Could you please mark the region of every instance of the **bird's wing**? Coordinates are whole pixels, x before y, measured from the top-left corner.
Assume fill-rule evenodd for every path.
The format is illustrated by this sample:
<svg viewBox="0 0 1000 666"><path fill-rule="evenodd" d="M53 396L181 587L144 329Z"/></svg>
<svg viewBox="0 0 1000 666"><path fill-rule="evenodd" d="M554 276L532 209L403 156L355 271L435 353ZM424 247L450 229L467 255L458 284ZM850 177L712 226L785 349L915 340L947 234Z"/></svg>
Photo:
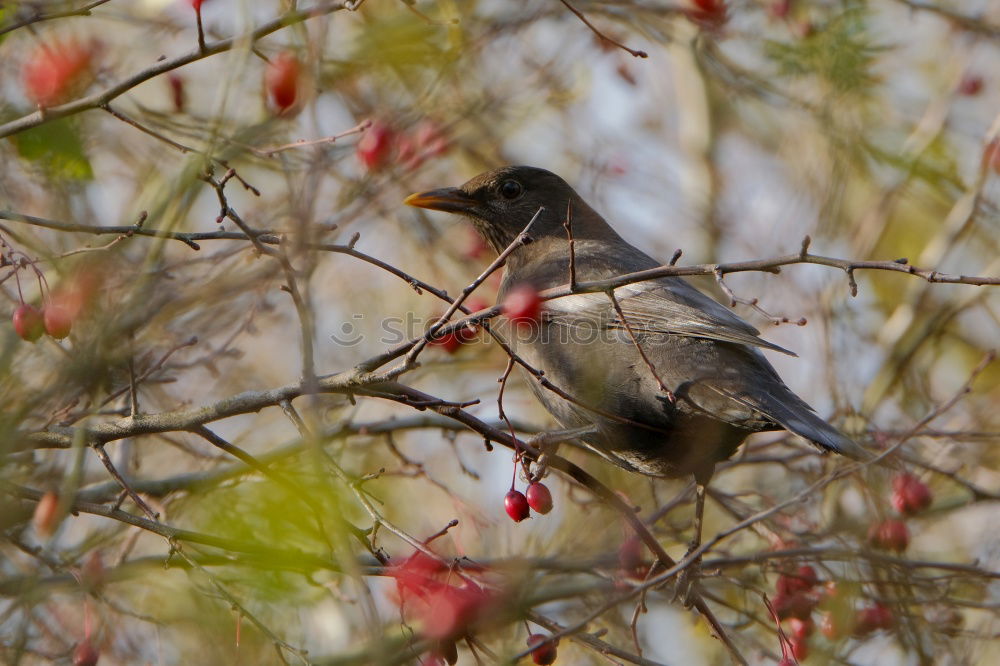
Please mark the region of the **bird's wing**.
<svg viewBox="0 0 1000 666"><path fill-rule="evenodd" d="M636 333L671 334L709 339L774 350L793 356L793 352L760 338L758 330L682 280L669 279L648 283L637 283L616 288L614 293L629 327ZM624 328L607 295L603 293L584 293L551 300L546 306L553 323L570 326L597 326L601 328Z"/></svg>

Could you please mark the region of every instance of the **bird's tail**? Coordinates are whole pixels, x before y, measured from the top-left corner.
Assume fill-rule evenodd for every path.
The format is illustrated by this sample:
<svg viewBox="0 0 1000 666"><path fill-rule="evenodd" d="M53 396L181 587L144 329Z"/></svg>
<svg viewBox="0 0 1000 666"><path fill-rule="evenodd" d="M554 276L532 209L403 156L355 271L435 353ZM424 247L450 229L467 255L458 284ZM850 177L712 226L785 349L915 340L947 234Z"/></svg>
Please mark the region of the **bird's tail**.
<svg viewBox="0 0 1000 666"><path fill-rule="evenodd" d="M872 460L874 455L821 418L809 405L782 384L769 391L761 392L754 396L752 406L786 429L804 438L823 450L834 452L862 462ZM748 402L745 398L741 401Z"/></svg>
<svg viewBox="0 0 1000 666"><path fill-rule="evenodd" d="M772 411L771 415L781 425L787 429L801 436L824 450L832 451L862 462L873 460L873 455L853 440L842 433L816 414L804 401L800 409L786 409Z"/></svg>

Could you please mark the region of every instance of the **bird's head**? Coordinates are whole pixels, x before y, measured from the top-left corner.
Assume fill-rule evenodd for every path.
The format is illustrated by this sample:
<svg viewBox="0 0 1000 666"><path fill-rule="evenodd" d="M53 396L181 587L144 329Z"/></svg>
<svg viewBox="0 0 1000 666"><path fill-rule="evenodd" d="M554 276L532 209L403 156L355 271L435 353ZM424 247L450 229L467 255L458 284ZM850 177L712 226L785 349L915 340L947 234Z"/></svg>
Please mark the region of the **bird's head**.
<svg viewBox="0 0 1000 666"><path fill-rule="evenodd" d="M442 188L411 195L404 200L407 205L461 214L470 218L477 229L498 253L504 250L527 225L539 210L543 209L529 232L532 237L556 236L567 237L563 224L570 204L574 222L574 235L577 231L576 220L585 217L585 226L591 226L594 218L605 224L561 177L543 169L525 166L508 166L480 174L459 187Z"/></svg>

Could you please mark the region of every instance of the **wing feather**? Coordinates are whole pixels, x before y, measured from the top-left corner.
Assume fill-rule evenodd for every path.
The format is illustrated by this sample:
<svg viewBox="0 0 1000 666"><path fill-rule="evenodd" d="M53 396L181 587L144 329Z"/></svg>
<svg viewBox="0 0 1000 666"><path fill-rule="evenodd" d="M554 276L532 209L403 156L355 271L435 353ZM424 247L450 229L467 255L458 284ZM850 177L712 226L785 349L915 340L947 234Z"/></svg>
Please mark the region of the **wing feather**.
<svg viewBox="0 0 1000 666"><path fill-rule="evenodd" d="M793 352L760 338L758 330L686 283L679 280L669 282L661 281L628 285L615 289L615 296L630 328L637 333L678 335L702 338L768 349L795 356ZM549 301L547 308L552 322L561 325L624 329L623 325L613 308L607 295L603 293L583 293Z"/></svg>

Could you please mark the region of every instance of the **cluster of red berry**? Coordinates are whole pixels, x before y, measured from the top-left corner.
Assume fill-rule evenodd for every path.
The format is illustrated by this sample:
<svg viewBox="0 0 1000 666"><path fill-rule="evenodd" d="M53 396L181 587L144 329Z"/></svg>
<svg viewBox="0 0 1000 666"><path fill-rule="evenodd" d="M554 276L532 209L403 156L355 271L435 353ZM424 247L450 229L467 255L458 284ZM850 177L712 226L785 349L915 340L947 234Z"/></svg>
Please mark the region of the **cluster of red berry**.
<svg viewBox="0 0 1000 666"><path fill-rule="evenodd" d="M471 625L485 617L498 602L497 593L480 585L470 577L458 575L442 561L420 551L416 551L399 565L394 566L390 574L396 580L400 606L411 616L418 620L424 635L437 641L443 653L447 654L453 651L447 644L464 635Z"/></svg>
<svg viewBox="0 0 1000 666"><path fill-rule="evenodd" d="M66 309L57 303L50 301L41 308L37 308L30 304L23 302L15 309L12 317L14 329L18 336L27 341L36 342L44 333L56 339L62 339L68 336L72 327L72 320Z"/></svg>
<svg viewBox="0 0 1000 666"><path fill-rule="evenodd" d="M410 132L398 131L386 122L376 119L364 133L356 148L357 157L366 170L376 173L392 163L405 170L414 170L429 159L443 154L448 148L447 136L437 124L429 120L422 121Z"/></svg>
<svg viewBox="0 0 1000 666"><path fill-rule="evenodd" d="M893 479L891 502L895 510L902 516L912 516L928 508L932 502L932 495L928 486L915 476L904 472ZM873 524L869 528L867 537L870 544L876 548L900 553L906 550L910 541L909 531L903 519L889 518Z"/></svg>
<svg viewBox="0 0 1000 666"><path fill-rule="evenodd" d="M457 640L469 633L475 623L486 619L503 601L501 592L486 588L465 575L460 576L442 561L418 550L399 564L392 567L390 574L396 580L399 604L402 610L419 622L423 635L434 641L432 649L421 663L439 665L443 664L454 665L458 659ZM542 665L554 664L557 655L556 648L558 641L542 634L530 634L527 641L534 663Z"/></svg>
<svg viewBox="0 0 1000 666"><path fill-rule="evenodd" d="M528 486L525 494L513 488L505 495L504 502L505 510L509 517L516 522L520 522L528 518L532 510L544 515L549 513L554 508L551 493L545 484L538 481L533 481Z"/></svg>
<svg viewBox="0 0 1000 666"><path fill-rule="evenodd" d="M44 305L40 308L25 302L20 287L20 278L18 277L18 287L19 303L12 315L12 322L15 333L24 341L35 342L44 334L59 340L66 338L71 332L73 324L84 304L83 302L89 295L87 286L94 281L86 278L71 288L62 289L56 293L49 291L43 275L33 261L14 249L3 257L5 261L17 264L19 270L29 268L35 271L44 299Z"/></svg>
<svg viewBox="0 0 1000 666"><path fill-rule="evenodd" d="M808 641L814 630L813 612L818 608L824 610L820 624L821 631L829 640L838 640L844 637L864 638L879 630L889 630L895 626L895 618L891 609L879 602L874 602L855 611L851 595L842 593L835 582L829 581L821 586L816 570L808 564L803 564L793 572L782 573L777 580L773 608L779 620L788 622L790 633L790 654L797 660L805 659L809 651ZM927 509L933 501L931 490L919 479L910 473L903 473L893 478L891 504L901 516L911 516ZM904 551L909 546L909 534L905 523L899 519L890 518L873 524L868 531L868 542L876 548L898 552Z"/></svg>
<svg viewBox="0 0 1000 666"><path fill-rule="evenodd" d="M511 290L502 303L501 309L506 318L519 327L529 327L538 321L541 317L543 303L536 290L529 285L519 285ZM474 327L466 327L436 338L430 343L442 348L450 354L456 353L463 345L476 339L479 330ZM486 301L473 297L466 302L466 306L472 313L488 308Z"/></svg>

